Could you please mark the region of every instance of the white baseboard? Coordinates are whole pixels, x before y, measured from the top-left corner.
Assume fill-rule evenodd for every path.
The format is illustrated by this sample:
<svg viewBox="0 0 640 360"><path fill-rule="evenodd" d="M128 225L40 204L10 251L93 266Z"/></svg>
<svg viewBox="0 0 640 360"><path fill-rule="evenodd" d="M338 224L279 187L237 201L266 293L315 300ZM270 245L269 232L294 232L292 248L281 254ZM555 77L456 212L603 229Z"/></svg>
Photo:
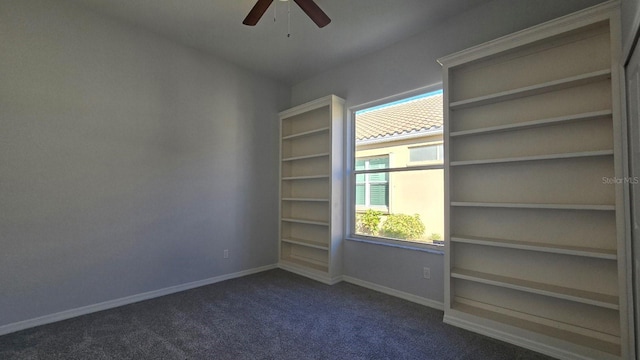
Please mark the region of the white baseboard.
<svg viewBox="0 0 640 360"><path fill-rule="evenodd" d="M440 302L408 293L359 279L348 276L343 276L343 280L349 283L367 288L376 291L406 300L442 311L444 310L444 304Z"/></svg>
<svg viewBox="0 0 640 360"><path fill-rule="evenodd" d="M323 273L317 272L313 270L302 267L297 266L287 263L281 262L277 265L281 269L287 271L306 277L310 278L328 285L332 285L338 283L342 281L342 276L333 277L333 278Z"/></svg>
<svg viewBox="0 0 640 360"><path fill-rule="evenodd" d="M344 281L356 285L406 300L442 311L444 310L444 304L440 302L401 291L370 282L344 275L331 278L307 269L286 263L281 262L277 266L282 269L326 284L331 285Z"/></svg>
<svg viewBox="0 0 640 360"><path fill-rule="evenodd" d="M22 321L0 326L0 335L3 335L38 326L52 323L88 314L113 308L138 302L155 298L195 288L204 286L231 279L245 276L277 268L277 264L273 264L229 274L219 276L147 292L77 308Z"/></svg>

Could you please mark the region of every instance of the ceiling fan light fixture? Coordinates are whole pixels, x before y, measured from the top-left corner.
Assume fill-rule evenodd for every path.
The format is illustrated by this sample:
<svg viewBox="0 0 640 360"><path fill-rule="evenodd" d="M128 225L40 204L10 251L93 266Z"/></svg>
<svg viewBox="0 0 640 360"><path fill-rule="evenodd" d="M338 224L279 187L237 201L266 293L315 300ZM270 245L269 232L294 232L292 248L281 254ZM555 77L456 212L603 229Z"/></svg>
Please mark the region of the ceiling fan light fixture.
<svg viewBox="0 0 640 360"><path fill-rule="evenodd" d="M313 0L293 0L303 11L318 27L322 28L329 24L331 20L320 8ZM255 26L267 9L274 0L258 0L243 22L244 25ZM278 0L285 2L290 0Z"/></svg>

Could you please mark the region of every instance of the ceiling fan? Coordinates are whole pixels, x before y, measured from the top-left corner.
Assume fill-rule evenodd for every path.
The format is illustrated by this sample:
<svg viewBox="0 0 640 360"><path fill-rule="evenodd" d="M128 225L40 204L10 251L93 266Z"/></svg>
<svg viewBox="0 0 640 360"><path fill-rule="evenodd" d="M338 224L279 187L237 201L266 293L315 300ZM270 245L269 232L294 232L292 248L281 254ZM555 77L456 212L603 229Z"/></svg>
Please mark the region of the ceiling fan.
<svg viewBox="0 0 640 360"><path fill-rule="evenodd" d="M331 20L320 8L313 0L293 0L309 17L317 26L321 28L329 24ZM245 19L244 18L243 24L251 26L255 26L274 0L258 0Z"/></svg>

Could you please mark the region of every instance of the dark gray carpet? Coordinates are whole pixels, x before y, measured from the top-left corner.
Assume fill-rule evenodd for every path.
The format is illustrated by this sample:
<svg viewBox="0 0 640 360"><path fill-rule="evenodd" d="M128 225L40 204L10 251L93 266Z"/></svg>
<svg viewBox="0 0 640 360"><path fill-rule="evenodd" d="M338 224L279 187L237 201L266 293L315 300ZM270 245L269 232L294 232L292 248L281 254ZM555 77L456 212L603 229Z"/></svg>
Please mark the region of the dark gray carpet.
<svg viewBox="0 0 640 360"><path fill-rule="evenodd" d="M438 359L506 359L551 359L541 355L441 323L442 312L353 285L345 283L329 286L280 270L273 270L249 276L35 328L0 337L0 359L296 359Z"/></svg>

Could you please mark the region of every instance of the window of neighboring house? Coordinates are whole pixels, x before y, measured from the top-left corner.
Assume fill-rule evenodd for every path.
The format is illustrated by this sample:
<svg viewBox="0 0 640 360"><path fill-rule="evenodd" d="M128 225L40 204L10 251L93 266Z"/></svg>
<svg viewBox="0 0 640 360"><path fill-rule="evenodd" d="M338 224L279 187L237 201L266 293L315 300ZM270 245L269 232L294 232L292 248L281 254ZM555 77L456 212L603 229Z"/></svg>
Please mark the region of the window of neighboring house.
<svg viewBox="0 0 640 360"><path fill-rule="evenodd" d="M384 212L388 212L389 200L389 177L387 173L360 173L356 175L355 196L355 203L357 208L361 210L372 209L376 209ZM356 159L355 170L358 171L384 169L389 168L389 156L383 156L374 158Z"/></svg>
<svg viewBox="0 0 640 360"><path fill-rule="evenodd" d="M443 94L441 90L357 111L354 115L354 141L352 189L352 235L373 238L441 245L444 234L444 173L443 160L444 156L443 137Z"/></svg>
<svg viewBox="0 0 640 360"><path fill-rule="evenodd" d="M416 162L439 161L443 161L444 157L443 144L435 144L433 145L422 146L416 147L410 147L409 152L410 162Z"/></svg>

